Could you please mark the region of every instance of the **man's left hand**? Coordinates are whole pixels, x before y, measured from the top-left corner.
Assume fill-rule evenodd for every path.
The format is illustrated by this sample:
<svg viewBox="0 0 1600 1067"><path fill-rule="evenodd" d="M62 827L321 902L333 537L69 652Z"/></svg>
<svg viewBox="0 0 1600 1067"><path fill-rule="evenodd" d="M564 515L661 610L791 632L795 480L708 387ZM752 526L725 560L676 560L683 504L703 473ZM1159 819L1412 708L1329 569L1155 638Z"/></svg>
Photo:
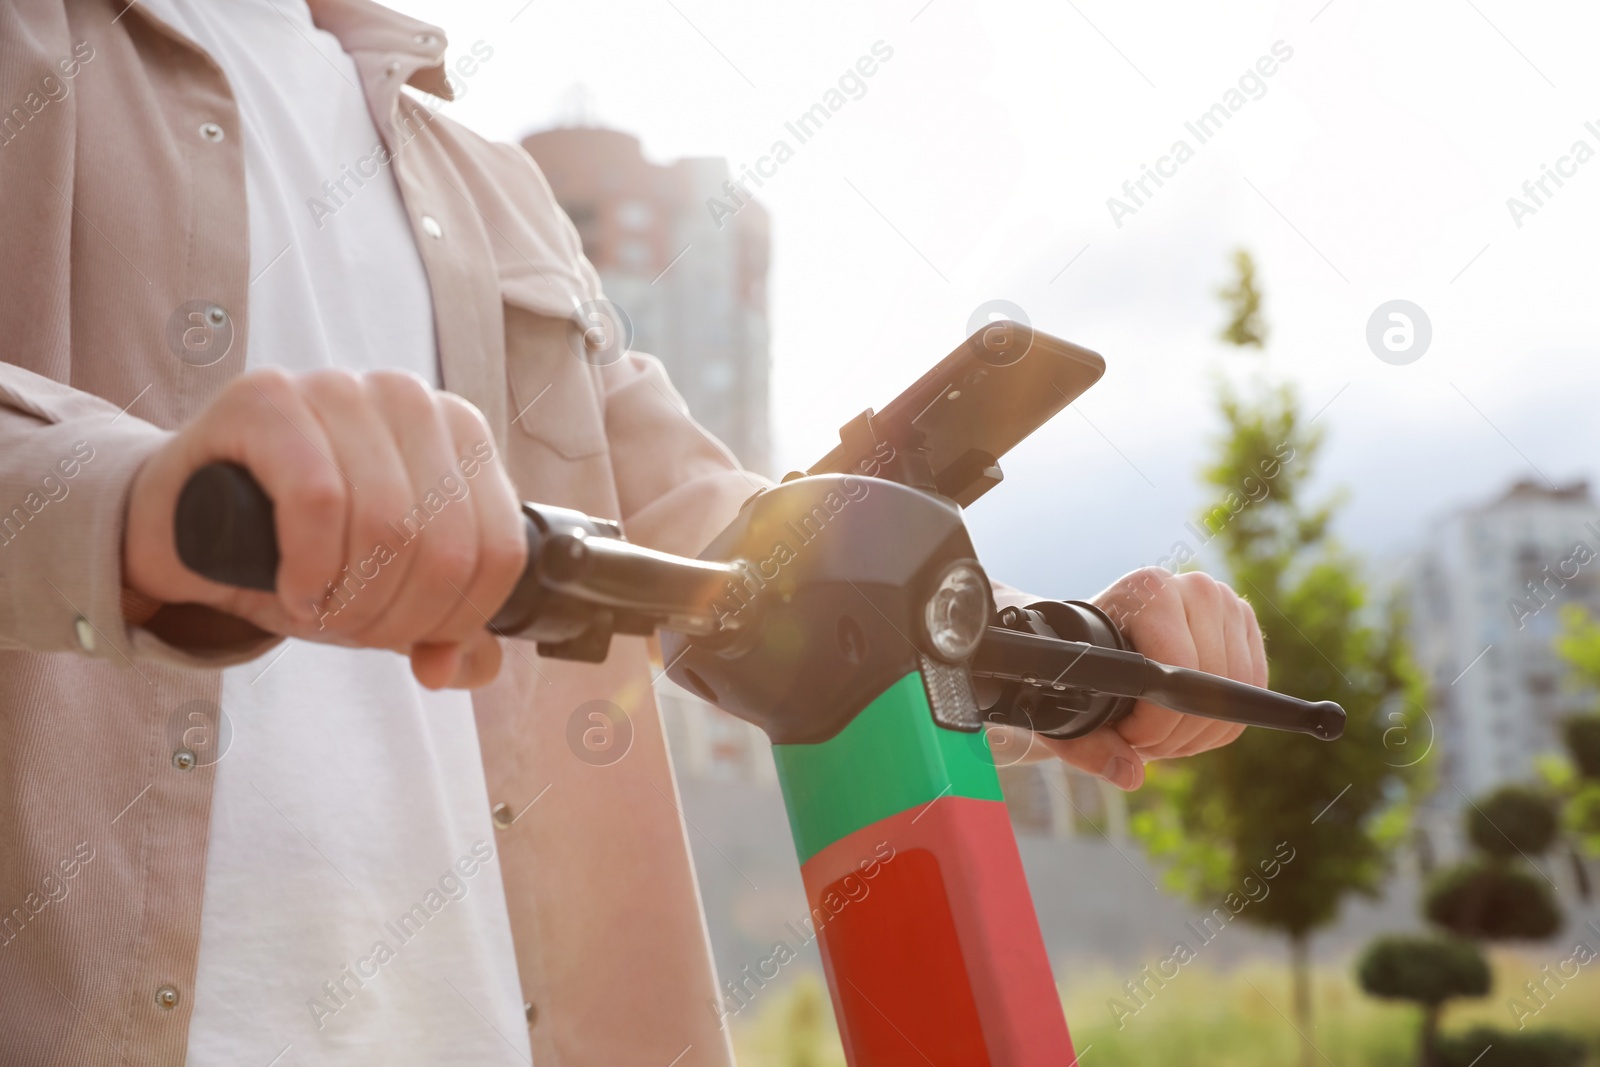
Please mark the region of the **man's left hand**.
<svg viewBox="0 0 1600 1067"><path fill-rule="evenodd" d="M1135 651L1157 662L1198 670L1266 688L1268 671L1262 635L1253 609L1228 586L1199 571L1174 575L1162 568L1150 567L1128 574L1091 600L1115 619ZM1145 761L1193 755L1228 744L1242 734L1244 726L1175 712L1144 700L1137 701L1129 715L1084 737L1068 740L1039 739L1070 765L1130 791L1143 785Z"/></svg>

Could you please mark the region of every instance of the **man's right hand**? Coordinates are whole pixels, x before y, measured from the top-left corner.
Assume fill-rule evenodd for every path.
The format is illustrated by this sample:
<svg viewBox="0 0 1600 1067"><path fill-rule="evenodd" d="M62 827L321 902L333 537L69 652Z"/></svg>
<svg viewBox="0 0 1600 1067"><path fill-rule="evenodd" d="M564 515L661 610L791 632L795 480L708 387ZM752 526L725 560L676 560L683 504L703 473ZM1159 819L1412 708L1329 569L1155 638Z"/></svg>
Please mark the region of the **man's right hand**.
<svg viewBox="0 0 1600 1067"><path fill-rule="evenodd" d="M502 465L485 419L470 403L404 372L328 370L297 374L271 369L244 374L141 466L132 487L123 553L125 585L158 603L199 603L244 619L265 631L350 646L391 649L409 655L416 678L429 688L478 686L491 681L500 668L500 645L484 626L512 590L525 564L526 546L516 493ZM185 567L176 555L173 522L178 495L191 474L214 461L231 461L248 469L273 501L280 558L276 594L211 583Z"/></svg>

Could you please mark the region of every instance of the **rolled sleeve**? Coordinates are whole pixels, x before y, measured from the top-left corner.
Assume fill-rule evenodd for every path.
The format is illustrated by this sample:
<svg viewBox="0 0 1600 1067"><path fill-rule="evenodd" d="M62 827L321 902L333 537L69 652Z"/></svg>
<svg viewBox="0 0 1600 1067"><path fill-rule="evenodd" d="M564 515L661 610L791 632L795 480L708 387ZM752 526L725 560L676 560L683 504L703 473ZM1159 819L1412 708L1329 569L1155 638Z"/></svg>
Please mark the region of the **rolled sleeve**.
<svg viewBox="0 0 1600 1067"><path fill-rule="evenodd" d="M0 363L0 647L41 652L72 652L129 665L140 658L177 665L212 666L252 658L275 642L271 637L198 653L174 648L147 631L127 625L122 615L122 551L129 491L140 465L170 438L171 433L124 412L100 398L14 366Z"/></svg>

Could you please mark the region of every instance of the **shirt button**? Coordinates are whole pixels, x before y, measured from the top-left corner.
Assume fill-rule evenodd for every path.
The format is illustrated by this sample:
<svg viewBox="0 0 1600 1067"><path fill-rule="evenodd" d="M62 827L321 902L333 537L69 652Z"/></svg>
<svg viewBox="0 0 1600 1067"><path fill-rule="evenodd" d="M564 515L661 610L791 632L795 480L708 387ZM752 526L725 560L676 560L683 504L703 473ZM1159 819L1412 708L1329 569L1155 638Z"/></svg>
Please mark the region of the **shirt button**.
<svg viewBox="0 0 1600 1067"><path fill-rule="evenodd" d="M219 328L227 323L228 316L226 310L218 305L212 305L206 309L206 317L209 324L214 328Z"/></svg>
<svg viewBox="0 0 1600 1067"><path fill-rule="evenodd" d="M513 823L513 817L509 804L502 802L495 805L492 810L492 818L496 827L500 829L506 829Z"/></svg>
<svg viewBox="0 0 1600 1067"><path fill-rule="evenodd" d="M213 122L205 122L199 128L199 132L203 139L214 144L224 139L225 133L221 126Z"/></svg>
<svg viewBox="0 0 1600 1067"><path fill-rule="evenodd" d="M91 623L80 615L74 619L74 628L77 641L84 652L93 653L96 647L96 637L94 629Z"/></svg>
<svg viewBox="0 0 1600 1067"><path fill-rule="evenodd" d="M391 62L384 67L384 72L387 77L393 77L400 71L400 64L397 62Z"/></svg>
<svg viewBox="0 0 1600 1067"><path fill-rule="evenodd" d="M425 47L430 47L436 43L437 39L435 35L430 33L422 33L415 36L415 40L418 45Z"/></svg>
<svg viewBox="0 0 1600 1067"><path fill-rule="evenodd" d="M158 1006L165 1010L169 1010L175 1007L179 1000L179 992L173 985L161 985L155 993L155 1000Z"/></svg>
<svg viewBox="0 0 1600 1067"><path fill-rule="evenodd" d="M536 1006L531 1002L526 1002L524 1007L527 1024L531 1027L535 1023L538 1013Z"/></svg>
<svg viewBox="0 0 1600 1067"><path fill-rule="evenodd" d="M421 218L421 226L424 232L432 238L437 239L442 238L443 234L442 226L435 218L430 215L423 215Z"/></svg>
<svg viewBox="0 0 1600 1067"><path fill-rule="evenodd" d="M197 762L197 758L192 751L185 749L180 749L173 754L172 761L174 767L181 771L187 771L193 769Z"/></svg>

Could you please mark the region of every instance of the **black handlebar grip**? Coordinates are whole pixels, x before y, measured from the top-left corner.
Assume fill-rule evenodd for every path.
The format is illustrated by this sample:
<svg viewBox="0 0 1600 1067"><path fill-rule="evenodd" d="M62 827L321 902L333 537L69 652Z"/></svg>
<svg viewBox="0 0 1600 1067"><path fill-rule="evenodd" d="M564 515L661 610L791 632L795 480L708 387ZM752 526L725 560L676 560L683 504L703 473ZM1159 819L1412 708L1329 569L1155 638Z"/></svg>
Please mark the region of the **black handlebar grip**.
<svg viewBox="0 0 1600 1067"><path fill-rule="evenodd" d="M175 543L179 559L193 571L210 580L230 586L273 592L280 556L275 532L273 503L248 470L234 463L217 462L198 469L188 480L180 493L175 514Z"/></svg>

